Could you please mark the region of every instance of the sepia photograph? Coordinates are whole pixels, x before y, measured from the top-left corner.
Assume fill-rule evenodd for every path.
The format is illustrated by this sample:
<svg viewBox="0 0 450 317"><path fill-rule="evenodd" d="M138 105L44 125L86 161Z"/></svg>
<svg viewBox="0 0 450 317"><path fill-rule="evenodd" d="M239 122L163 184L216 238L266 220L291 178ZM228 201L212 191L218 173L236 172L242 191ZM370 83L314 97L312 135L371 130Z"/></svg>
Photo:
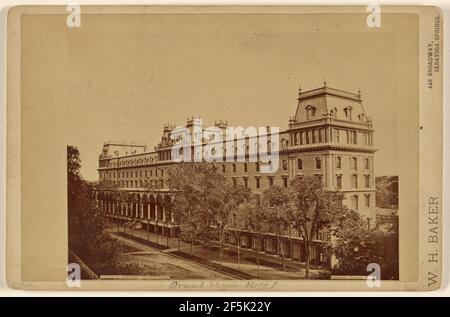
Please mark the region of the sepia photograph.
<svg viewBox="0 0 450 317"><path fill-rule="evenodd" d="M358 290L427 288L434 289L440 285L440 225L432 213L440 209L439 184L427 187L434 175L441 175L442 161L428 152L424 165L422 140L442 139L441 121L433 121L442 110L441 44L439 10L432 7L394 7L380 11L380 6L328 7L163 7L115 6L105 7L71 5L56 7L20 7L10 12L10 27L21 31L11 35L10 44L21 53L10 60L12 88L21 98L10 102L10 115L21 122L10 129L19 137L9 143L20 148L20 184L11 177L12 186L20 186L20 196L11 200L12 206L20 206L20 218L12 215L8 227L21 227L9 241L10 268L13 284L20 288L27 282L50 289L62 282L70 288L162 290L246 290L353 289L353 284ZM427 97L430 105L424 112L422 103ZM429 64L419 64L428 55Z"/></svg>
<svg viewBox="0 0 450 317"><path fill-rule="evenodd" d="M389 35L335 34L289 32L298 21L307 21L319 28L322 22L333 24L343 20L341 16L320 18L237 16L173 16L142 17L140 22L147 27L146 33L121 35L70 34L68 39L67 66L70 105L67 110L75 129L67 149L69 262L82 262L87 277L105 279L143 277L177 279L299 279L366 278L368 266L378 267L382 279L398 280L398 190L399 186L397 150L398 136L397 91L391 80L396 70L388 65L395 39ZM408 58L412 66L416 57L405 49L399 58ZM88 17L85 26L103 22L101 17ZM403 21L417 28L417 20L407 17ZM359 17L348 17L348 23L357 23ZM202 27L215 26L213 32Z"/></svg>

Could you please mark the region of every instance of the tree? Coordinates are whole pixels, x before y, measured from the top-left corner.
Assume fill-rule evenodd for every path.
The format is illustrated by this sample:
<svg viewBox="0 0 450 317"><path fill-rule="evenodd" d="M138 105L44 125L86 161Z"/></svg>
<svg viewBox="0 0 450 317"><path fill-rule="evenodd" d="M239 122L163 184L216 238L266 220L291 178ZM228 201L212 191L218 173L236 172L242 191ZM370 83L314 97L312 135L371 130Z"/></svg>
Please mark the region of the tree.
<svg viewBox="0 0 450 317"><path fill-rule="evenodd" d="M224 178L220 178L213 191L209 196L209 202L213 212L213 217L215 225L218 231L219 241L219 262L222 263L223 249L225 234L228 228L233 222L240 221L240 219L232 217L233 213L238 207L249 199L250 195L250 189L240 185L235 186L226 181ZM240 238L238 235L237 238L238 257L239 259L240 242Z"/></svg>
<svg viewBox="0 0 450 317"><path fill-rule="evenodd" d="M393 244L398 243L398 239L395 226L386 231L380 230L379 226L373 227L369 227L366 220L357 212L353 210L347 209L340 216L333 219L332 235L330 235L332 241L327 245L326 252L336 258L337 264L331 269L335 274L358 275L367 275L367 266L371 263L376 263L380 265L383 277L389 279L394 279L398 278L398 270L397 272L398 263L389 256L392 252Z"/></svg>
<svg viewBox="0 0 450 317"><path fill-rule="evenodd" d="M285 270L285 256L283 247L281 237L290 227L292 223L292 217L290 193L288 188L277 186L272 186L263 193L263 218L269 225L271 230L270 231L275 233L277 237L277 241L278 249L281 253L283 270Z"/></svg>
<svg viewBox="0 0 450 317"><path fill-rule="evenodd" d="M240 250L241 232L244 230L251 230L255 232L257 231L256 225L257 221L256 220L261 218L256 215L256 205L255 201L251 200L251 196L243 202L232 209L229 215L228 224L225 228L230 231L234 234L237 241L237 258L238 268L240 265ZM259 256L257 256L258 273L259 271Z"/></svg>
<svg viewBox="0 0 450 317"><path fill-rule="evenodd" d="M213 222L213 217L212 210L209 205L212 199L211 195L214 191L210 188L216 182L219 175L216 171L213 165L200 162L188 163L185 162L173 167L169 170L169 175L167 183L169 188L176 192L172 205L172 210L181 225L179 229L181 237L189 239L191 244L191 252L195 240L199 240L205 243L211 238L211 226Z"/></svg>
<svg viewBox="0 0 450 317"><path fill-rule="evenodd" d="M68 195L68 236L69 248L80 255L95 257L110 256L109 251L113 252L114 247L110 248L105 243L105 237L103 233L106 223L100 209L96 206L94 196L94 186L82 179L79 170L81 166L81 161L78 149L72 146L67 146Z"/></svg>
<svg viewBox="0 0 450 317"><path fill-rule="evenodd" d="M232 219L229 223L229 229L233 231L239 242L240 238L240 232L244 230L253 231L254 237L258 238L257 242L255 243L256 251L257 277L258 275L259 277L260 237L262 222L263 214L264 216L263 208L257 203L256 196L250 196L251 199L242 203L236 208L231 212L230 217ZM238 245L238 264L240 264L240 248Z"/></svg>
<svg viewBox="0 0 450 317"><path fill-rule="evenodd" d="M311 241L322 231L330 228L332 219L339 216L346 209L342 204L343 196L341 193L331 191L324 189L320 178L313 176L298 176L291 182L290 191L290 195L292 203L290 211L294 226L297 230L304 243L305 261L306 270L305 279L309 277L311 246Z"/></svg>
<svg viewBox="0 0 450 317"><path fill-rule="evenodd" d="M206 246L210 240L218 238L219 246L219 261L222 263L224 238L230 219L230 213L242 203L247 200L250 194L250 189L238 185L234 186L220 173L218 173L216 167L212 164L202 162L200 163L183 163L173 168L169 172L170 176L168 182L169 188L177 191L172 206L175 216L179 219L183 218L182 226L180 227L182 234L190 234L191 245L195 239L202 241Z"/></svg>

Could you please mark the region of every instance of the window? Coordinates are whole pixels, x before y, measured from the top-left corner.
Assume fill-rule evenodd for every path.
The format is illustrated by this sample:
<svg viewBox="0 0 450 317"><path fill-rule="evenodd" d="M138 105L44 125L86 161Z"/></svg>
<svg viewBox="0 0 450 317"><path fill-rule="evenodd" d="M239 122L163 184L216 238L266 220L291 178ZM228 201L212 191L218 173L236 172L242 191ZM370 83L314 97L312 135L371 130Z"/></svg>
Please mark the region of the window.
<svg viewBox="0 0 450 317"><path fill-rule="evenodd" d="M256 203L257 207L261 207L261 200L260 195L257 194L256 197Z"/></svg>
<svg viewBox="0 0 450 317"><path fill-rule="evenodd" d="M297 158L297 168L298 170L302 170L303 168L303 161L300 157L298 160Z"/></svg>
<svg viewBox="0 0 450 317"><path fill-rule="evenodd" d="M255 179L256 183L255 185L257 186L255 186L258 190L260 187L260 178L257 178Z"/></svg>
<svg viewBox="0 0 450 317"><path fill-rule="evenodd" d="M340 157L336 157L336 167L337 169L341 169L341 164L342 158Z"/></svg>
<svg viewBox="0 0 450 317"><path fill-rule="evenodd" d="M344 111L346 119L351 121L352 119L352 107L347 107L343 109L345 110Z"/></svg>
<svg viewBox="0 0 450 317"><path fill-rule="evenodd" d="M268 176L269 186L273 186L273 177L269 177Z"/></svg>
<svg viewBox="0 0 450 317"><path fill-rule="evenodd" d="M370 196L371 195L367 194L365 196L365 207L370 207Z"/></svg>
<svg viewBox="0 0 450 317"><path fill-rule="evenodd" d="M287 160L283 160L282 163L282 168L285 172L288 168L288 161Z"/></svg>
<svg viewBox="0 0 450 317"><path fill-rule="evenodd" d="M314 116L315 112L315 108L314 106L308 105L307 107L306 105L305 111L306 109L306 114L307 120L309 120Z"/></svg>
<svg viewBox="0 0 450 317"><path fill-rule="evenodd" d="M256 172L260 172L260 163L258 162L256 162L256 167L255 165L256 169Z"/></svg>
<svg viewBox="0 0 450 317"><path fill-rule="evenodd" d="M237 179L236 178L232 178L233 186L237 186Z"/></svg>
<svg viewBox="0 0 450 317"><path fill-rule="evenodd" d="M233 164L233 173L237 172L236 171L236 164Z"/></svg>
<svg viewBox="0 0 450 317"><path fill-rule="evenodd" d="M283 180L283 185L284 187L288 187L288 178L284 177Z"/></svg>
<svg viewBox="0 0 450 317"><path fill-rule="evenodd" d="M365 180L365 186L366 188L370 188L370 175L366 175L364 176Z"/></svg>
<svg viewBox="0 0 450 317"><path fill-rule="evenodd" d="M352 170L356 170L358 169L357 166L357 159L356 157L352 157L351 160L351 168Z"/></svg>
<svg viewBox="0 0 450 317"><path fill-rule="evenodd" d="M222 173L225 173L226 171L226 166L224 165L222 165Z"/></svg>
<svg viewBox="0 0 450 317"><path fill-rule="evenodd" d="M338 112L337 108L335 108L330 111L332 117L336 119L337 117L337 110Z"/></svg>
<svg viewBox="0 0 450 317"><path fill-rule="evenodd" d="M339 175L337 176L336 177L336 186L338 189L342 189L342 177L343 176Z"/></svg>
<svg viewBox="0 0 450 317"><path fill-rule="evenodd" d="M354 189L358 188L358 176L355 174L354 173L351 177L351 180L352 188L356 188Z"/></svg>
<svg viewBox="0 0 450 317"><path fill-rule="evenodd" d="M244 172L247 172L248 170L248 164L246 163L244 163Z"/></svg>
<svg viewBox="0 0 450 317"><path fill-rule="evenodd" d="M294 143L294 145L298 145L298 134L296 131L293 135Z"/></svg>
<svg viewBox="0 0 450 317"><path fill-rule="evenodd" d="M359 208L358 195L353 195L352 198L352 207L354 210L358 210Z"/></svg>
<svg viewBox="0 0 450 317"><path fill-rule="evenodd" d="M248 188L248 179L247 178L243 178L244 183L244 187L247 188Z"/></svg>
<svg viewBox="0 0 450 317"><path fill-rule="evenodd" d="M370 167L370 162L368 158L365 158L364 161L364 165L365 169L369 169Z"/></svg>
<svg viewBox="0 0 450 317"><path fill-rule="evenodd" d="M322 162L321 158L315 158L315 168L318 169L322 169L322 165L321 162Z"/></svg>

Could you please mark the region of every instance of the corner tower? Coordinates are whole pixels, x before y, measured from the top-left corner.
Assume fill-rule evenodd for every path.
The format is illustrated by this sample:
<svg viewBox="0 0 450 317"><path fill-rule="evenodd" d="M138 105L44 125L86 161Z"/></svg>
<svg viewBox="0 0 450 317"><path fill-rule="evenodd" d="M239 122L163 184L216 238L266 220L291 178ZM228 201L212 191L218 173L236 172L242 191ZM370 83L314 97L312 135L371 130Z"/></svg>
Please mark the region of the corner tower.
<svg viewBox="0 0 450 317"><path fill-rule="evenodd" d="M375 219L375 197L374 164L373 131L371 118L367 115L362 104L361 93L353 93L329 87L325 81L323 87L306 91L299 90L297 107L294 117L290 118L288 131L290 148L289 157L292 177L299 175L315 175L321 178L323 183L326 188L343 192L345 197L344 203L350 208L356 210L362 215L370 219Z"/></svg>

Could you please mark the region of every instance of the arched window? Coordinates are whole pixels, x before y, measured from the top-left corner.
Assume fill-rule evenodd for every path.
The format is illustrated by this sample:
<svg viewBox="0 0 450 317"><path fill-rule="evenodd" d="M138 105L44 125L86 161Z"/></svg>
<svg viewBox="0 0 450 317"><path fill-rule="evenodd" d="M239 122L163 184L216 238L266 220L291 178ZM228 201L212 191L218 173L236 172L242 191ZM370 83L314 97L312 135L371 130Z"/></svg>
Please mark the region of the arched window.
<svg viewBox="0 0 450 317"><path fill-rule="evenodd" d="M358 176L356 174L352 174L351 176L351 180L352 188L357 189L358 187Z"/></svg>
<svg viewBox="0 0 450 317"><path fill-rule="evenodd" d="M365 197L365 205L366 207L370 207L370 194L366 194Z"/></svg>
<svg viewBox="0 0 450 317"><path fill-rule="evenodd" d="M357 170L358 168L357 159L356 157L352 157L351 160L351 169L353 170Z"/></svg>
<svg viewBox="0 0 450 317"><path fill-rule="evenodd" d="M231 165L234 167L232 167L233 169L233 173L237 172L236 171L236 164Z"/></svg>
<svg viewBox="0 0 450 317"><path fill-rule="evenodd" d="M332 118L336 119L337 117L337 110L338 112L337 108L334 108L330 110L330 114Z"/></svg>
<svg viewBox="0 0 450 317"><path fill-rule="evenodd" d="M341 169L342 158L340 157L336 157L336 167L337 169Z"/></svg>
<svg viewBox="0 0 450 317"><path fill-rule="evenodd" d="M358 195L353 195L352 198L352 207L354 210L358 210L359 208L359 206Z"/></svg>
<svg viewBox="0 0 450 317"><path fill-rule="evenodd" d="M306 112L306 118L307 120L311 120L314 117L316 108L315 107L311 105L307 105L305 108Z"/></svg>
<svg viewBox="0 0 450 317"><path fill-rule="evenodd" d="M345 108L344 107L344 111L346 119L351 121L352 119L352 107L350 106Z"/></svg>
<svg viewBox="0 0 450 317"><path fill-rule="evenodd" d="M368 170L370 167L370 162L368 158L365 158L364 161L364 168Z"/></svg>
<svg viewBox="0 0 450 317"><path fill-rule="evenodd" d="M364 176L365 182L365 186L366 188L370 188L370 175L366 175Z"/></svg>
<svg viewBox="0 0 450 317"><path fill-rule="evenodd" d="M336 188L341 189L342 187L342 177L341 175L337 175L336 178Z"/></svg>

